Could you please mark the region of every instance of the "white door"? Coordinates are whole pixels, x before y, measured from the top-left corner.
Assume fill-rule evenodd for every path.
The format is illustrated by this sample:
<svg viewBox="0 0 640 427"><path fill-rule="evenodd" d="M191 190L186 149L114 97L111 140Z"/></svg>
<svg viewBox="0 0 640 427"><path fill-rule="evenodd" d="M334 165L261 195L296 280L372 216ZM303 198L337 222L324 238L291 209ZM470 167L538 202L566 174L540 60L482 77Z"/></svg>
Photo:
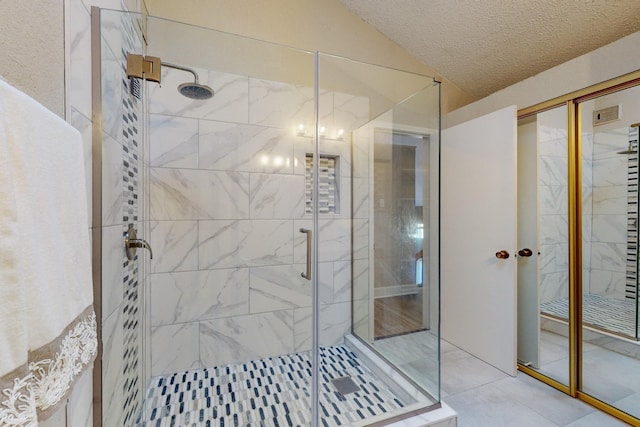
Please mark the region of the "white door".
<svg viewBox="0 0 640 427"><path fill-rule="evenodd" d="M442 338L510 375L516 375L516 346L517 260L514 255L517 248L517 181L516 176L517 110L514 105L445 130L442 134L441 171L441 322ZM508 259L498 259L495 254L500 251L508 251Z"/></svg>

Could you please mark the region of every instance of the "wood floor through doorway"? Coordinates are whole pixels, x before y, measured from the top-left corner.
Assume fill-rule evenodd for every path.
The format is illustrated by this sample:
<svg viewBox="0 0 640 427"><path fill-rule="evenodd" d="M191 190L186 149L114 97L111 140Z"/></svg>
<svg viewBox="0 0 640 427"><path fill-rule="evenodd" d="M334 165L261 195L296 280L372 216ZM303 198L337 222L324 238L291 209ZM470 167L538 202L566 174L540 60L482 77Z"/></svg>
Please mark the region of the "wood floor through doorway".
<svg viewBox="0 0 640 427"><path fill-rule="evenodd" d="M379 339L422 330L425 329L422 320L422 296L420 292L415 294L381 298L376 299L374 305L374 333L375 339Z"/></svg>

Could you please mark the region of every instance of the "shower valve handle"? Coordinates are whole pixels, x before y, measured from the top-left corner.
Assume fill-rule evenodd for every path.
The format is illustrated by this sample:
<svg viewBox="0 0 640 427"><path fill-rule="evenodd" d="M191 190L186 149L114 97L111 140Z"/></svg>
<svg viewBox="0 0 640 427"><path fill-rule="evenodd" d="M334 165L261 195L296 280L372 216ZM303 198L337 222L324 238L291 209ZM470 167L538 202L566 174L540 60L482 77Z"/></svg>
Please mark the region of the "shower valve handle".
<svg viewBox="0 0 640 427"><path fill-rule="evenodd" d="M126 255L129 260L133 260L135 256L136 248L144 248L150 251L150 259L153 259L153 253L151 248L149 244L143 239L137 239L137 230L132 226L130 226L126 234L124 239Z"/></svg>

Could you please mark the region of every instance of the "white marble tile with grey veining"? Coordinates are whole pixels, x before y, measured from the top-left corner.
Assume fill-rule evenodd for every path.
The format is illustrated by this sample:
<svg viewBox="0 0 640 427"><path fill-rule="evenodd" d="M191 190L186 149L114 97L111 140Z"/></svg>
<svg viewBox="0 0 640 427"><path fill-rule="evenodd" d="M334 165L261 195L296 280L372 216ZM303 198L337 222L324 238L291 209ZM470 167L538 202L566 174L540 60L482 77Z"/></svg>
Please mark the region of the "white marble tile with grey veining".
<svg viewBox="0 0 640 427"><path fill-rule="evenodd" d="M293 313L294 321L294 352L310 351L312 347L312 307L304 308L295 309Z"/></svg>
<svg viewBox="0 0 640 427"><path fill-rule="evenodd" d="M352 261L337 261L333 263L334 280L333 295L333 302L347 302L351 301L352 293Z"/></svg>
<svg viewBox="0 0 640 427"><path fill-rule="evenodd" d="M156 326L151 329L151 372L153 376L172 373L201 368L199 353L199 339L198 335L199 327L199 322L190 322L171 325Z"/></svg>
<svg viewBox="0 0 640 427"><path fill-rule="evenodd" d="M593 159L617 158L626 160L626 156L622 156L617 152L627 149L629 144L629 140L628 127L624 127L604 132L596 132L593 136Z"/></svg>
<svg viewBox="0 0 640 427"><path fill-rule="evenodd" d="M319 316L319 326L320 334L319 341L321 346L330 346L343 344L345 335L351 333L351 302L342 302L325 305L321 305Z"/></svg>
<svg viewBox="0 0 640 427"><path fill-rule="evenodd" d="M593 221L591 231L592 241L598 242L619 243L627 243L627 215L593 215Z"/></svg>
<svg viewBox="0 0 640 427"><path fill-rule="evenodd" d="M92 111L92 95L91 80L87 78L87 71L91 69L91 18L88 10L84 6L81 1L67 1L68 19L68 24L70 36L69 45L70 66L69 75L69 87L68 89L70 105L86 117L91 117Z"/></svg>
<svg viewBox="0 0 640 427"><path fill-rule="evenodd" d="M352 212L353 218L361 218L359 219L369 218L370 212L370 182L368 178L352 178Z"/></svg>
<svg viewBox="0 0 640 427"><path fill-rule="evenodd" d="M289 354L293 352L293 309L280 311L243 316L231 317L200 322L200 354L202 362L205 366L217 366L232 363L237 363L279 355Z"/></svg>
<svg viewBox="0 0 640 427"><path fill-rule="evenodd" d="M101 56L102 96L102 130L116 140L121 142L123 125L122 120L124 108L123 101L123 96L124 86L123 87L124 72L122 66L123 59L120 51L115 52L110 49L103 36L102 41Z"/></svg>
<svg viewBox="0 0 640 427"><path fill-rule="evenodd" d="M371 328L369 327L374 323L370 322L373 315L370 311L371 306L368 300L355 300L353 303L353 311L352 316L353 326L353 334L365 340L373 340Z"/></svg>
<svg viewBox="0 0 640 427"><path fill-rule="evenodd" d="M304 217L305 212L305 179L303 176L274 174L263 174L251 173L250 178L250 219L291 219Z"/></svg>
<svg viewBox="0 0 640 427"><path fill-rule="evenodd" d="M353 300L362 300L364 299L369 300L370 296L369 264L369 258L352 260L352 270L353 292Z"/></svg>
<svg viewBox="0 0 640 427"><path fill-rule="evenodd" d="M149 134L150 146L150 165L153 167L198 168L198 120L194 119L176 117L151 114L150 117Z"/></svg>
<svg viewBox="0 0 640 427"><path fill-rule="evenodd" d="M348 140L334 140L323 138L320 141L319 151L321 155L336 156L338 157L338 163L337 167L341 178L351 177L352 173L352 163L351 159L352 155L351 150L351 145Z"/></svg>
<svg viewBox="0 0 640 427"><path fill-rule="evenodd" d="M369 219L353 219L352 222L353 251L352 256L353 259L367 259L369 256Z"/></svg>
<svg viewBox="0 0 640 427"><path fill-rule="evenodd" d="M249 177L247 173L237 172L211 171L185 169L151 168L150 177L150 218L156 220L207 219L234 219L247 218L249 214Z"/></svg>
<svg viewBox="0 0 640 427"><path fill-rule="evenodd" d="M624 185L608 187L597 187L593 189L593 214L627 214L627 188L626 183Z"/></svg>
<svg viewBox="0 0 640 427"><path fill-rule="evenodd" d="M593 186L600 187L617 186L626 185L628 177L628 159L624 156L620 155L617 157L593 160L592 164Z"/></svg>
<svg viewBox="0 0 640 427"><path fill-rule="evenodd" d="M73 427L88 427L93 426L93 381L92 377L93 373L90 368L81 374L74 385L70 395L69 401L67 407L67 416L66 425Z"/></svg>
<svg viewBox="0 0 640 427"><path fill-rule="evenodd" d="M605 243L594 242L591 246L591 268L610 271L625 272L626 270L626 256L627 244Z"/></svg>
<svg viewBox="0 0 640 427"><path fill-rule="evenodd" d="M345 135L349 134L354 130L364 125L370 120L370 113L369 98L364 96L359 96L338 92L334 92L333 100L334 114L333 126L338 130L342 129Z"/></svg>
<svg viewBox="0 0 640 427"><path fill-rule="evenodd" d="M197 226L197 221L150 221L149 225L150 231L149 242L154 252L154 258L151 263L151 273L196 270L198 267L197 246L198 239Z"/></svg>
<svg viewBox="0 0 640 427"><path fill-rule="evenodd" d="M312 87L305 87L283 82L250 78L249 83L250 90L249 111L249 123L294 130L299 125L303 125L310 133L314 125L314 91ZM323 107L324 111L332 109L332 101L330 105Z"/></svg>
<svg viewBox="0 0 640 427"><path fill-rule="evenodd" d="M293 261L293 229L291 221L283 220L245 220L233 221L222 220L218 221L201 221L199 225L199 269L242 267L253 267L257 266L291 264Z"/></svg>
<svg viewBox="0 0 640 427"><path fill-rule="evenodd" d="M557 272L559 273L540 274L540 302L542 303L568 297L568 272Z"/></svg>
<svg viewBox="0 0 640 427"><path fill-rule="evenodd" d="M539 225L539 244L554 244L568 241L568 217L565 213L561 215L546 215L540 218Z"/></svg>
<svg viewBox="0 0 640 427"><path fill-rule="evenodd" d="M335 278L334 269L334 262L323 262L318 264L318 276L319 296L321 304L327 304L333 302L334 294L334 282Z"/></svg>
<svg viewBox="0 0 640 427"><path fill-rule="evenodd" d="M161 274L152 274L151 297L150 303L151 311L151 321L153 326L175 323L197 321L248 314L249 310L249 269L221 269Z"/></svg>
<svg viewBox="0 0 640 427"><path fill-rule="evenodd" d="M124 294L123 281L123 270L122 266L125 260L123 240L123 225L116 225L114 226L107 226L102 228L102 264L110 268L102 268L102 319L103 321L115 311L121 308Z"/></svg>
<svg viewBox="0 0 640 427"><path fill-rule="evenodd" d="M102 11L100 18L100 33L103 39L112 51L116 53L122 52L122 43L125 36L123 33L123 14L117 11L122 9L121 1L113 0L109 3L118 3L117 7L113 8L106 6L106 8L114 10L111 10ZM105 1L103 0L92 0L90 4L88 4L88 0L85 0L85 6L90 11L90 6L94 6L104 7L94 4L98 1Z"/></svg>
<svg viewBox="0 0 640 427"><path fill-rule="evenodd" d="M541 135L539 135L538 140L538 156L555 157L566 164L568 164L568 141L565 133L565 137L543 139L545 138Z"/></svg>
<svg viewBox="0 0 640 427"><path fill-rule="evenodd" d="M351 171L353 177L362 178L368 178L369 174L370 158L369 160L370 143L369 136L370 128L366 127L354 133L352 139L352 173Z"/></svg>
<svg viewBox="0 0 640 427"><path fill-rule="evenodd" d="M319 320L319 325L320 335L319 340L321 346L329 346L342 344L344 340L344 336L351 332L351 304L347 302L320 305ZM301 308L294 311L295 326L294 324L296 351L303 351L311 348L312 336L312 312L311 308Z"/></svg>
<svg viewBox="0 0 640 427"><path fill-rule="evenodd" d="M538 194L539 202L538 213L541 217L543 215L560 214L568 214L568 187L564 185L555 185L551 186L545 185L538 186Z"/></svg>
<svg viewBox="0 0 640 427"><path fill-rule="evenodd" d="M199 160L200 168L204 169L278 173L292 173L294 168L293 147L300 138L291 129L287 129L231 123L201 120L200 125L200 137Z"/></svg>
<svg viewBox="0 0 640 427"><path fill-rule="evenodd" d="M565 158L550 156L538 156L538 168L539 172L538 179L539 185L550 186L564 186L568 185L568 166Z"/></svg>
<svg viewBox="0 0 640 427"><path fill-rule="evenodd" d="M192 67L199 77L199 82L212 88L216 92L212 98L201 100L194 100L181 95L176 89L180 84L192 81L193 77L189 73L164 67L162 71L162 86L156 85L151 86L149 92L150 112L158 114L242 123L247 123L248 115L248 78L245 76L206 70ZM185 66L191 66L188 64L181 64Z"/></svg>
<svg viewBox="0 0 640 427"><path fill-rule="evenodd" d="M122 310L117 310L102 323L102 340L103 344L102 357L102 386L103 412L103 421L109 419L104 414L110 414L110 417L117 419L122 412L123 405L122 392L124 385L123 366L124 362L123 358L124 346L124 330ZM111 422L105 422L106 425L115 425Z"/></svg>
<svg viewBox="0 0 640 427"><path fill-rule="evenodd" d="M626 287L626 272L622 271L618 272L595 269L591 269L590 274L590 287L588 288L590 293L594 293L603 294L615 298L620 298L624 299Z"/></svg>
<svg viewBox="0 0 640 427"><path fill-rule="evenodd" d="M562 272L568 272L568 242L559 242L546 245L542 245L540 248L539 267L539 271L544 274Z"/></svg>
<svg viewBox="0 0 640 427"><path fill-rule="evenodd" d="M320 262L338 261L345 261L351 259L351 221L344 219L320 219L319 224L319 230L316 230L315 237L319 239L319 258ZM294 236L294 260L298 263L304 263L306 259L306 235L296 233ZM306 228L310 229L312 225L310 220L297 220L293 222L295 230L302 228Z"/></svg>
<svg viewBox="0 0 640 427"><path fill-rule="evenodd" d="M312 291L311 282L301 277L301 272L304 271L305 265L301 264L289 264L291 265L260 267L254 267L250 269L250 277L249 300L251 313L257 313L290 309L311 306L311 295Z"/></svg>
<svg viewBox="0 0 640 427"><path fill-rule="evenodd" d="M92 215L92 125L91 120L84 116L79 111L72 107L70 124L81 133L83 144L85 178L85 180L87 191L87 202L88 216L91 221Z"/></svg>
<svg viewBox="0 0 640 427"><path fill-rule="evenodd" d="M123 150L122 145L103 132L102 184L102 225L105 226L123 223L123 178L124 174L123 157Z"/></svg>

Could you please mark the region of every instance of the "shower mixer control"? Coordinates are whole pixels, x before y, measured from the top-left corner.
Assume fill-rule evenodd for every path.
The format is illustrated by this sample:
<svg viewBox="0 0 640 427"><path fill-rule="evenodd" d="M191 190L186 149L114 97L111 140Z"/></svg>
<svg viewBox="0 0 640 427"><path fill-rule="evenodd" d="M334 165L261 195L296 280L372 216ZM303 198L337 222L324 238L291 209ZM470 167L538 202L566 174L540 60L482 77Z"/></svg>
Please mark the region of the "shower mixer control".
<svg viewBox="0 0 640 427"><path fill-rule="evenodd" d="M129 260L133 260L135 256L136 250L138 248L144 248L150 251L150 259L153 259L153 253L151 248L149 244L143 239L137 239L137 230L132 226L130 226L126 234L124 239L126 255Z"/></svg>

